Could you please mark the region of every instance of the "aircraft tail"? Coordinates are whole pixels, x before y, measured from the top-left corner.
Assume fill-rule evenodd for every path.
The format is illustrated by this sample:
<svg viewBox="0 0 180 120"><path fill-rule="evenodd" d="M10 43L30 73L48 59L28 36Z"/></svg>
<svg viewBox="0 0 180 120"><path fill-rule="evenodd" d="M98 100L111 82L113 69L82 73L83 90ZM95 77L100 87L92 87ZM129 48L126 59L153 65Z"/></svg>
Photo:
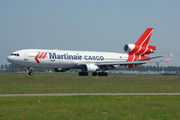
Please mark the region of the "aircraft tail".
<svg viewBox="0 0 180 120"><path fill-rule="evenodd" d="M139 55L143 55L141 56L147 55L154 52L156 50L156 46L148 45L149 41L153 31L153 28L147 28L145 31L137 41L135 44L127 44L124 46L124 50L130 54Z"/></svg>
<svg viewBox="0 0 180 120"><path fill-rule="evenodd" d="M145 31L137 41L135 44L135 45L142 46L147 46L148 44L153 31L153 28L147 28Z"/></svg>

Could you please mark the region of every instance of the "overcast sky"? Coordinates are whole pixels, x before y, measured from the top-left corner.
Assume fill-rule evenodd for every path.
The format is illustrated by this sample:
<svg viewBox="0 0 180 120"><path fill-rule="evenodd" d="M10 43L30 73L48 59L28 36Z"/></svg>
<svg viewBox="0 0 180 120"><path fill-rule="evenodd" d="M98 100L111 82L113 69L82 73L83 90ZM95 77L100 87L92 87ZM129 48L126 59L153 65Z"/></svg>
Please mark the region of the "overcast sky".
<svg viewBox="0 0 180 120"><path fill-rule="evenodd" d="M172 60L167 63L160 63L161 66L179 66L180 56L179 48L180 44L179 36L180 34L180 0L0 0L0 50L1 54L0 59L0 64L9 64L7 57L14 51L30 48L47 49L77 50L102 51L106 51L124 53L124 45L128 43L135 43L137 40L148 27L154 28L149 44L157 46L157 51L150 56L163 55L167 55L171 53L174 53Z"/></svg>

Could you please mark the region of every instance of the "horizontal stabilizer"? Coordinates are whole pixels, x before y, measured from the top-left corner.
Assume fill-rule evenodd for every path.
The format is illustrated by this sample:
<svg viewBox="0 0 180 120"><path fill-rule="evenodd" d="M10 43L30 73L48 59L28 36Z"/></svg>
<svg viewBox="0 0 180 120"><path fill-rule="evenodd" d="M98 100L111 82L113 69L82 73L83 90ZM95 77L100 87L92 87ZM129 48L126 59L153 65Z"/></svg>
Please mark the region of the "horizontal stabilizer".
<svg viewBox="0 0 180 120"><path fill-rule="evenodd" d="M162 56L157 56L155 57L148 58L137 60L138 61L143 61L153 59L161 57L164 57Z"/></svg>
<svg viewBox="0 0 180 120"><path fill-rule="evenodd" d="M167 60L168 61L172 58L173 54L172 52L166 60L164 60L167 64Z"/></svg>

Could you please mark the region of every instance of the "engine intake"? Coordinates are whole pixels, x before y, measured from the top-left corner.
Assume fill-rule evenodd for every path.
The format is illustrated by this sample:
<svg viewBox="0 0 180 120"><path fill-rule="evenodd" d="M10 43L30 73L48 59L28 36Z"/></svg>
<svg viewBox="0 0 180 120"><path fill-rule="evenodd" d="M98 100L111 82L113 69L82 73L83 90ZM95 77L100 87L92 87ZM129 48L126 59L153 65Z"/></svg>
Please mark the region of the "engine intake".
<svg viewBox="0 0 180 120"><path fill-rule="evenodd" d="M126 44L124 47L124 51L129 53L131 51L135 48L135 44Z"/></svg>
<svg viewBox="0 0 180 120"><path fill-rule="evenodd" d="M136 53L134 54L138 54L141 55L139 54L143 55L147 55L151 53L154 53L155 49L156 51L156 46L149 45L145 46L140 46L133 44L126 44L124 47L124 51L128 53L132 54Z"/></svg>

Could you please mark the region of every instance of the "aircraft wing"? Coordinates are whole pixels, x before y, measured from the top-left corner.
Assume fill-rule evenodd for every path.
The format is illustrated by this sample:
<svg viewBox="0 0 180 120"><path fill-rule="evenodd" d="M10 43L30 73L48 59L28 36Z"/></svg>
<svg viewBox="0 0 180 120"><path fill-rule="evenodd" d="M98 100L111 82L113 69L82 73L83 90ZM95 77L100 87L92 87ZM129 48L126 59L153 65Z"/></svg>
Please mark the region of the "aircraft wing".
<svg viewBox="0 0 180 120"><path fill-rule="evenodd" d="M133 64L139 65L149 63L155 63L163 61L163 60L159 61L131 61L121 62L113 63L115 62L110 63L110 62L97 64L100 66L109 65L135 65Z"/></svg>
<svg viewBox="0 0 180 120"><path fill-rule="evenodd" d="M173 54L171 53L167 59L163 60L159 60L145 61L146 59L136 60L138 61L132 61L118 62L109 62L97 64L100 66L111 65L135 65L133 64L139 65L149 63L155 63L165 61L166 62L172 58ZM158 56L156 57L148 58L148 59L152 59L160 57L161 57L163 56Z"/></svg>

